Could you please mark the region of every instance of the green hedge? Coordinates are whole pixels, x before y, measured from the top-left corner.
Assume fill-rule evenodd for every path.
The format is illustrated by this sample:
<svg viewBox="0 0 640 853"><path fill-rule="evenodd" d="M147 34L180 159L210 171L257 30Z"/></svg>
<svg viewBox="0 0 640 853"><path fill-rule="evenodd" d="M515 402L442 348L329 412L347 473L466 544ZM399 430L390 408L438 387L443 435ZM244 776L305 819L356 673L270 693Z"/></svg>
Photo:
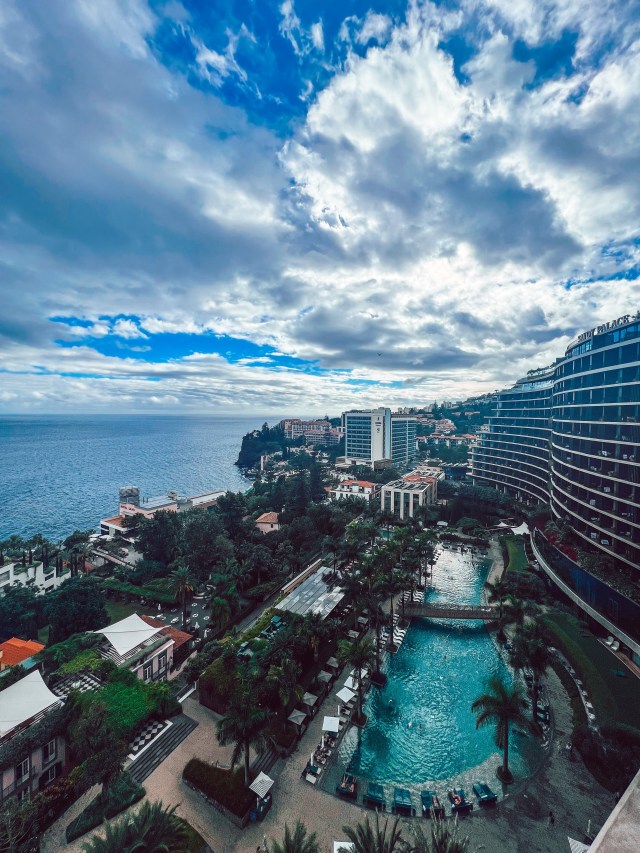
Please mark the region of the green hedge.
<svg viewBox="0 0 640 853"><path fill-rule="evenodd" d="M589 695L602 722L616 719L616 703L606 683L595 664L584 649L584 643L579 642L579 632L580 628L578 620L568 614L557 613L543 616L543 621L552 635L555 644L564 654L572 664Z"/></svg>
<svg viewBox="0 0 640 853"><path fill-rule="evenodd" d="M185 767L183 773L183 778L193 785L209 798L221 804L236 816L242 817L255 805L255 795L244 785L244 769L238 768L234 771L226 770L207 763L197 758L192 758Z"/></svg>
<svg viewBox="0 0 640 853"><path fill-rule="evenodd" d="M149 585L139 586L112 578L109 578L101 582L102 589L106 592L113 592L138 597L143 597L148 600L160 603L169 604L175 604L176 601L175 594L167 590L157 587L153 587Z"/></svg>
<svg viewBox="0 0 640 853"><path fill-rule="evenodd" d="M146 791L125 772L116 781L109 790L105 801L99 794L76 819L69 824L66 830L66 839L69 843L90 831L100 826L105 818L112 818L144 797Z"/></svg>

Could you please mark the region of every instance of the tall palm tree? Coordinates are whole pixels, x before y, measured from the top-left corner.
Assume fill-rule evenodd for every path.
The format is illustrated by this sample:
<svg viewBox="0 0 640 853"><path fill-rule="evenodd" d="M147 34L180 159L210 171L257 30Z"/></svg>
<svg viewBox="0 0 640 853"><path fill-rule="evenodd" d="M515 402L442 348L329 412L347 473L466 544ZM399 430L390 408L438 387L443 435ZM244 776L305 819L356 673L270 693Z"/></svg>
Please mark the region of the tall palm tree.
<svg viewBox="0 0 640 853"><path fill-rule="evenodd" d="M476 853L483 848L476 847L473 852L470 847L470 836L460 837L457 816L452 822L434 816L428 830L424 830L421 824L412 825L413 843L408 845L406 853Z"/></svg>
<svg viewBox="0 0 640 853"><path fill-rule="evenodd" d="M503 620L504 614L504 605L510 595L506 584L500 577L494 582L487 581L484 585L488 592L488 599L489 603L498 602L498 619L499 627L498 638L503 641L505 637Z"/></svg>
<svg viewBox="0 0 640 853"><path fill-rule="evenodd" d="M244 767L245 785L248 786L250 781L250 752L252 748L259 754L265 751L267 743L265 734L265 730L268 723L268 713L256 705L253 694L246 690L234 696L229 705L227 716L223 717L217 724L217 739L221 746L234 745L231 760L233 768L243 755L244 761Z"/></svg>
<svg viewBox="0 0 640 853"><path fill-rule="evenodd" d="M535 621L517 628L513 640L513 647L511 655L511 662L514 667L521 669L529 667L533 674L532 686L534 717L539 694L540 680L544 675L551 661L551 655L548 640L539 622Z"/></svg>
<svg viewBox="0 0 640 853"><path fill-rule="evenodd" d="M487 683L487 691L475 700L471 707L472 711L476 713L476 729L489 725L495 725L495 743L503 752L503 763L502 768L498 768L498 777L505 783L512 781L513 777L508 767L509 747L509 736L510 726L514 724L534 733L535 729L533 722L524 714L527 704L521 684L513 684L510 688L499 676L492 676Z"/></svg>
<svg viewBox="0 0 640 853"><path fill-rule="evenodd" d="M219 630L222 626L227 624L231 616L231 607L227 599L220 596L216 596L211 600L210 607L210 620L216 626L216 630Z"/></svg>
<svg viewBox="0 0 640 853"><path fill-rule="evenodd" d="M292 834L286 822L284 835L282 843L272 839L271 846L272 853L319 853L319 846L316 837L316 833L307 834L307 830L304 824L298 820Z"/></svg>
<svg viewBox="0 0 640 853"><path fill-rule="evenodd" d="M367 668L371 669L375 663L375 652L372 640L368 637L364 637L352 643L343 640L339 642L339 650L338 655L339 659L353 666L356 672L356 683L358 699L358 704L356 724L363 725L366 721L363 716L362 705L362 696L363 692L362 685L361 671Z"/></svg>
<svg viewBox="0 0 640 853"><path fill-rule="evenodd" d="M95 835L82 845L84 853L142 853L187 853L189 838L185 823L175 816L176 806L164 807L161 801L151 803L146 800L138 810L113 823L105 822L105 837Z"/></svg>
<svg viewBox="0 0 640 853"><path fill-rule="evenodd" d="M402 848L405 844L399 824L397 816L388 833L388 818L385 818L384 825L380 825L378 813L375 813L375 827L371 825L368 815L363 823L358 823L355 827L343 826L343 831L353 846L353 853L391 853Z"/></svg>
<svg viewBox="0 0 640 853"><path fill-rule="evenodd" d="M193 593L195 588L194 582L187 567L180 561L177 561L173 564L177 567L169 574L169 580L176 599L180 604L182 611L182 631L186 630L186 614L187 602L189 598Z"/></svg>
<svg viewBox="0 0 640 853"><path fill-rule="evenodd" d="M375 660L375 667L373 679L378 686L382 685L387 682L387 677L381 671L381 650L380 646L381 634L381 627L385 614L381 607L384 596L378 585L374 583L369 593L366 594L365 601L370 621L373 621L375 636L374 644Z"/></svg>
<svg viewBox="0 0 640 853"><path fill-rule="evenodd" d="M266 681L268 685L276 691L285 713L293 697L297 700L302 698L304 694L304 690L299 683L299 678L301 671L300 665L294 660L290 658L282 661L281 665L272 664L267 672Z"/></svg>

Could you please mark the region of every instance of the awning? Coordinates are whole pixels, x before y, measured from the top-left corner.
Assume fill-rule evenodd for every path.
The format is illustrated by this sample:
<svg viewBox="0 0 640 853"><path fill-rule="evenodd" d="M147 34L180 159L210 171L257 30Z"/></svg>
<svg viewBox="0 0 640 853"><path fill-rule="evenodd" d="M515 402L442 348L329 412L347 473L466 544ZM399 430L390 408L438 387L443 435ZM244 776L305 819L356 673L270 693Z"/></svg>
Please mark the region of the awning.
<svg viewBox="0 0 640 853"><path fill-rule="evenodd" d="M274 784L274 780L261 771L249 787L259 798L264 798Z"/></svg>
<svg viewBox="0 0 640 853"><path fill-rule="evenodd" d="M349 851L349 853L355 849L354 844L348 841L333 841L333 853L343 853L343 851Z"/></svg>
<svg viewBox="0 0 640 853"><path fill-rule="evenodd" d="M302 700L303 704L307 705L311 707L317 703L318 699L316 695L309 693L305 693Z"/></svg>
<svg viewBox="0 0 640 853"><path fill-rule="evenodd" d="M289 716L288 720L297 725L301 725L305 720L307 715L303 710L294 709Z"/></svg>
<svg viewBox="0 0 640 853"><path fill-rule="evenodd" d="M340 665L338 661L335 657L331 657L327 660L326 665L333 669L337 669L341 666Z"/></svg>
<svg viewBox="0 0 640 853"><path fill-rule="evenodd" d="M323 732L339 733L339 718L332 716L325 716L323 722Z"/></svg>
<svg viewBox="0 0 640 853"><path fill-rule="evenodd" d="M584 843L568 837L571 853L585 853L590 850L590 845L584 844Z"/></svg>
<svg viewBox="0 0 640 853"><path fill-rule="evenodd" d="M330 673L323 670L318 674L317 678L319 682L326 683L330 682L334 676Z"/></svg>
<svg viewBox="0 0 640 853"><path fill-rule="evenodd" d="M345 686L337 694L337 698L341 701L345 703L349 703L355 697L355 693L354 693L349 689Z"/></svg>
<svg viewBox="0 0 640 853"><path fill-rule="evenodd" d="M365 667L359 671L360 678L362 679L366 677L369 673L369 669ZM349 675L352 677L356 677L357 673L355 669L355 668L350 671Z"/></svg>

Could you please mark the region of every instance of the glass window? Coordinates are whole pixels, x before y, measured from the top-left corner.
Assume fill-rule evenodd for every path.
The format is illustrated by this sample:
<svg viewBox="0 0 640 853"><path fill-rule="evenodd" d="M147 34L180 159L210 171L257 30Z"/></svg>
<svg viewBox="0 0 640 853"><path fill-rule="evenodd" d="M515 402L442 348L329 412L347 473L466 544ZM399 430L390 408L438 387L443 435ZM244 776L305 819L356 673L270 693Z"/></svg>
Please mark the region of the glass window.
<svg viewBox="0 0 640 853"><path fill-rule="evenodd" d="M16 784L20 784L29 778L30 766L30 759L31 758L27 757L16 766L15 774L16 780Z"/></svg>
<svg viewBox="0 0 640 853"><path fill-rule="evenodd" d="M54 738L46 744L43 748L43 764L46 764L52 761L56 758L56 739Z"/></svg>

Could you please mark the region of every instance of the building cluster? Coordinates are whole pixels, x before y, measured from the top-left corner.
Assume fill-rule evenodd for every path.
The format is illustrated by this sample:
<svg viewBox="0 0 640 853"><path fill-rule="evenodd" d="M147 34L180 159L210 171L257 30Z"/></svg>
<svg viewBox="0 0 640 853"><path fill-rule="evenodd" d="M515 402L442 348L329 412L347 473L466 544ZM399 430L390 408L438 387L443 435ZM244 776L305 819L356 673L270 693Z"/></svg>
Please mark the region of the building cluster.
<svg viewBox="0 0 640 853"><path fill-rule="evenodd" d="M117 535L126 536L130 531L126 519L135 519L141 517L149 518L159 511L174 512L182 512L192 509L206 510L215 504L218 498L225 493L220 490L188 497L179 496L176 491L169 491L164 495L148 498L141 498L139 488L135 486L125 486L119 489L119 506L118 515L100 520L100 531L103 536L112 537Z"/></svg>
<svg viewBox="0 0 640 853"><path fill-rule="evenodd" d="M98 689L104 685L92 671L77 672L53 684L51 689L45 682L32 657L44 648L42 644L13 638L0 645L0 663L9 666L21 665L27 672L24 677L3 689L0 678L0 750L13 742L17 749L24 740L24 750L0 767L0 807L8 798L15 797L20 802L27 800L70 771L64 732L48 733L48 727L32 728L59 710L72 689L84 691ZM174 666L182 664L192 650L192 636L151 617L133 615L93 633L103 635L98 651L103 658L111 660L119 667L128 669L145 682L165 681ZM41 741L36 737L20 738L29 729L44 733Z"/></svg>
<svg viewBox="0 0 640 853"><path fill-rule="evenodd" d="M364 480L348 479L342 481L327 490L329 499L333 501L356 498L370 505L379 504L380 511L396 515L402 520L413 518L419 507L428 506L437 503L437 484L446 477L441 467L420 466L397 479L385 484L380 484Z"/></svg>
<svg viewBox="0 0 640 853"><path fill-rule="evenodd" d="M576 534L628 570L640 568L640 315L628 316L585 333L569 345L564 356L548 367L531 370L510 389L496 394L495 409L472 452L472 479L476 484L494 486L525 502L549 505L556 520L568 522Z"/></svg>
<svg viewBox="0 0 640 853"><path fill-rule="evenodd" d="M281 421L278 425L283 431L286 439L294 440L303 437L308 445L312 445L316 444L327 445L333 445L338 444L342 436L342 428L338 427L333 427L329 420L324 419L304 420L297 418L289 418Z"/></svg>

